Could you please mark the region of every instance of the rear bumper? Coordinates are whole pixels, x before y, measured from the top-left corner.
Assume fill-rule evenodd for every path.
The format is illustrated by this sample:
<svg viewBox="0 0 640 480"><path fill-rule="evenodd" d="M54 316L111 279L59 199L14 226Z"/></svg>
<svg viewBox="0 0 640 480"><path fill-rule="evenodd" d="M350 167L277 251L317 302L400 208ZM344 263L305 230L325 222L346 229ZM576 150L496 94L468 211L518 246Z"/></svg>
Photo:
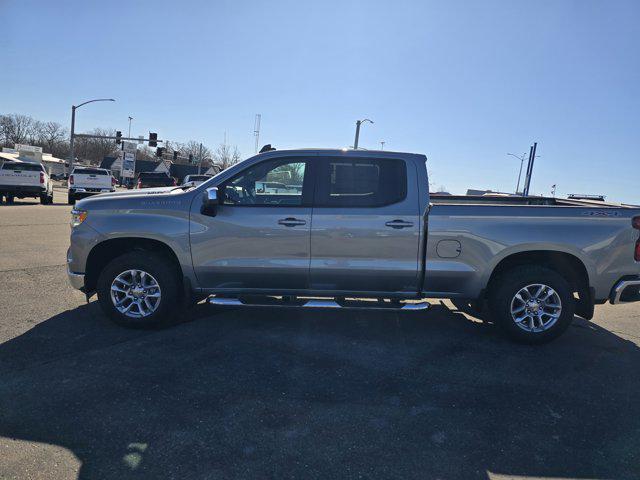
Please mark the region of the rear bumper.
<svg viewBox="0 0 640 480"><path fill-rule="evenodd" d="M90 189L78 188L69 189L69 194L71 194L77 198L83 198L104 193L111 193L115 192L115 189Z"/></svg>
<svg viewBox="0 0 640 480"><path fill-rule="evenodd" d="M46 193L46 188L39 186L30 186L8 185L0 185L0 192L6 195L7 194L17 196L38 196L42 194Z"/></svg>
<svg viewBox="0 0 640 480"><path fill-rule="evenodd" d="M610 298L611 304L629 303L633 302L640 301L640 277L627 277L618 281L611 291Z"/></svg>

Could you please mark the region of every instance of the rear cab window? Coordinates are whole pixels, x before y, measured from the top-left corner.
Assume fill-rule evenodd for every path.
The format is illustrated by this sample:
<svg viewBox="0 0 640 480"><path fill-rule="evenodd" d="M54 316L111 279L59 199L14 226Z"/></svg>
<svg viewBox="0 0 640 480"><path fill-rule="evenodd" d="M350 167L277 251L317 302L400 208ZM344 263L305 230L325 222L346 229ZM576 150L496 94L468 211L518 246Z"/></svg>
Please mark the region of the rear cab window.
<svg viewBox="0 0 640 480"><path fill-rule="evenodd" d="M108 173L106 170L95 168L75 168L73 172L73 174L81 174L100 175L108 175Z"/></svg>
<svg viewBox="0 0 640 480"><path fill-rule="evenodd" d="M5 162L2 166L2 170L23 171L33 171L44 172L44 169L42 165L38 164L29 163Z"/></svg>

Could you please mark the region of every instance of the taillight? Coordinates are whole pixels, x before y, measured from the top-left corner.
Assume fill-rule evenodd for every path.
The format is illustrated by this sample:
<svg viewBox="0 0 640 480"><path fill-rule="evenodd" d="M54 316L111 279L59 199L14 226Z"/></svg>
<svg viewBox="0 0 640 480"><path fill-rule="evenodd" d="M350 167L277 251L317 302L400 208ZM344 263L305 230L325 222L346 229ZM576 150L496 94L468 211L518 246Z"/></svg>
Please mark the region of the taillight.
<svg viewBox="0 0 640 480"><path fill-rule="evenodd" d="M69 184L72 185L74 184L74 177L75 176L71 175L69 177Z"/></svg>
<svg viewBox="0 0 640 480"><path fill-rule="evenodd" d="M138 189L142 188L142 183L140 179L137 184L137 187Z"/></svg>
<svg viewBox="0 0 640 480"><path fill-rule="evenodd" d="M116 177L112 177L111 182L112 186L115 186L117 182L118 181L114 178Z"/></svg>
<svg viewBox="0 0 640 480"><path fill-rule="evenodd" d="M177 184L175 179L174 178L172 184L173 182L173 186L176 186Z"/></svg>
<svg viewBox="0 0 640 480"><path fill-rule="evenodd" d="M45 177L43 172L40 172L40 183L43 184L45 183Z"/></svg>

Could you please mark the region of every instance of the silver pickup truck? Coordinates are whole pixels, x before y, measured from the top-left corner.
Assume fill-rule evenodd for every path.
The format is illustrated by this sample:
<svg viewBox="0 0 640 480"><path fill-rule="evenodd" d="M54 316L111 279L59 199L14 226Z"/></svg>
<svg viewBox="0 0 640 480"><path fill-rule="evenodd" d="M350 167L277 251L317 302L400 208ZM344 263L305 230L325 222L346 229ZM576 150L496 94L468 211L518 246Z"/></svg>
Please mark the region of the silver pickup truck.
<svg viewBox="0 0 640 480"><path fill-rule="evenodd" d="M89 297L96 292L102 308L116 323L134 328L163 324L178 316L178 310L206 298L213 304L236 305L259 302L295 307L374 308L417 310L428 307L427 298L447 298L483 312L516 341L541 344L562 334L576 315L590 320L595 304L640 301L640 208L586 201L536 197L472 197L430 196L425 155L383 151L296 150L264 152L233 166L200 185L101 194L78 202L72 213L71 245L67 257L69 281Z"/></svg>

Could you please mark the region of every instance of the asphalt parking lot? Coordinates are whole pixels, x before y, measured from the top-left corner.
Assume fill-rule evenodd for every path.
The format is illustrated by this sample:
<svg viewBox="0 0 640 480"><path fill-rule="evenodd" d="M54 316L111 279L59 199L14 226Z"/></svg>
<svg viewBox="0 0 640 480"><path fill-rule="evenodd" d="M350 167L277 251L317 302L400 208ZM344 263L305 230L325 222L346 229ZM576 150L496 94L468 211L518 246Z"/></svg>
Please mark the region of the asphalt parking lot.
<svg viewBox="0 0 640 480"><path fill-rule="evenodd" d="M637 305L599 307L592 323L577 319L567 333L554 343L539 347L525 347L508 343L490 326L456 311L450 303L436 301L430 312L303 311L292 309L218 309L202 304L185 315L181 324L161 331L129 331L109 323L93 300L87 304L82 294L68 287L65 272L69 209L62 190L56 190L54 206L42 206L31 200L17 201L14 206L0 205L0 271L4 280L0 293L0 478L177 478L423 478L640 478L640 310Z"/></svg>

